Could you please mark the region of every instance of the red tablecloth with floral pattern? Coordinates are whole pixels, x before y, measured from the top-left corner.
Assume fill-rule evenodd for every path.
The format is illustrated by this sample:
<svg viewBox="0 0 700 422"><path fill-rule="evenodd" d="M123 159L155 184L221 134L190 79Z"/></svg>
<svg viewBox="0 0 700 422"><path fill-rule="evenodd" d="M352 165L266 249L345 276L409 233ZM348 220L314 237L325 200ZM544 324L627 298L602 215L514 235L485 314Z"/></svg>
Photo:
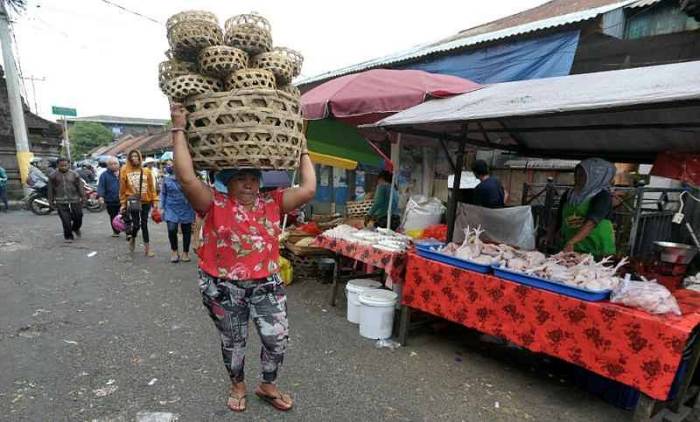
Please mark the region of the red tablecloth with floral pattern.
<svg viewBox="0 0 700 422"><path fill-rule="evenodd" d="M635 388L655 399L666 400L682 357L682 353L691 332L700 322L700 293L682 289L675 293L683 312L683 317L652 315L642 311L604 302L588 302L523 285L496 277L459 269L409 253L402 301L405 305L455 322L482 332L504 338L529 350L554 356Z"/></svg>
<svg viewBox="0 0 700 422"><path fill-rule="evenodd" d="M407 253L402 253L385 251L375 248L370 245L348 241L340 239L333 239L322 236L317 236L315 243L318 246L330 250L336 253L384 270L389 278L387 286L391 287L391 283L402 284L405 274Z"/></svg>

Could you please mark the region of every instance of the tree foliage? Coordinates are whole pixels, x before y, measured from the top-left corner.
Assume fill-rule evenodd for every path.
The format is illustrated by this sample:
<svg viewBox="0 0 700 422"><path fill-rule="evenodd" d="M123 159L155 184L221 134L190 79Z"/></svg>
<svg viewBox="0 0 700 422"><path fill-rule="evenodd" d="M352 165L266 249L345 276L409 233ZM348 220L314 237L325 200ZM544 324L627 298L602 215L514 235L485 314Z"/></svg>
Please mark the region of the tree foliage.
<svg viewBox="0 0 700 422"><path fill-rule="evenodd" d="M75 160L82 159L84 155L93 149L101 146L106 145L112 141L112 134L110 130L100 123L90 122L75 122L68 132L71 146L71 151L72 155Z"/></svg>

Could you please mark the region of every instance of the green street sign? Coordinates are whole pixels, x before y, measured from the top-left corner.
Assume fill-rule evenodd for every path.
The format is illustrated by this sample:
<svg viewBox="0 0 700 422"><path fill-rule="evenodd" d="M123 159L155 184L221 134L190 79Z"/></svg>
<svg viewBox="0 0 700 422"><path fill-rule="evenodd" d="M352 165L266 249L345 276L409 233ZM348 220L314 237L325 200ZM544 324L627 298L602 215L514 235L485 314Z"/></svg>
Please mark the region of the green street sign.
<svg viewBox="0 0 700 422"><path fill-rule="evenodd" d="M74 108L60 107L56 106L52 106L52 114L57 115L73 117L77 117L77 110Z"/></svg>

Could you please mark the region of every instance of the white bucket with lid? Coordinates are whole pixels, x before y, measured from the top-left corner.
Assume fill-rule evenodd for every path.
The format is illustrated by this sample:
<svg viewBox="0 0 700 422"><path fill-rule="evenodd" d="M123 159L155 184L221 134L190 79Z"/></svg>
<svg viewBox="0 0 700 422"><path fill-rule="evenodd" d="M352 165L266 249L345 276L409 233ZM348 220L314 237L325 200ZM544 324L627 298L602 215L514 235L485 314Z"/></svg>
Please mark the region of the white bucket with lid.
<svg viewBox="0 0 700 422"><path fill-rule="evenodd" d="M379 281L370 279L356 279L348 281L346 286L347 300L347 320L352 323L358 324L360 321L360 310L361 306L359 302L359 295L367 290L380 288L382 285Z"/></svg>
<svg viewBox="0 0 700 422"><path fill-rule="evenodd" d="M360 294L359 301L362 306L360 313L360 336L371 339L386 339L391 337L392 333L395 307L398 297L396 293L389 290L377 289L366 291Z"/></svg>

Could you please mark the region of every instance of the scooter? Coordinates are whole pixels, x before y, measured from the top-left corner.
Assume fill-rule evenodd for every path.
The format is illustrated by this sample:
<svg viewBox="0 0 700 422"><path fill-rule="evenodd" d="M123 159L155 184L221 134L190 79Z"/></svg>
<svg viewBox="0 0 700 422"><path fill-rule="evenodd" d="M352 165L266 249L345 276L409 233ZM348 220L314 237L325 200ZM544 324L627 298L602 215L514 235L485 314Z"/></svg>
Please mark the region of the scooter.
<svg viewBox="0 0 700 422"><path fill-rule="evenodd" d="M46 194L46 188L40 189L32 188L25 199L26 207L36 215L46 215L50 214L53 210L48 201Z"/></svg>
<svg viewBox="0 0 700 422"><path fill-rule="evenodd" d="M93 185L86 183L83 179L86 200L84 206L88 211L96 213L102 212L106 207L105 203L100 203L98 198L97 189Z"/></svg>

